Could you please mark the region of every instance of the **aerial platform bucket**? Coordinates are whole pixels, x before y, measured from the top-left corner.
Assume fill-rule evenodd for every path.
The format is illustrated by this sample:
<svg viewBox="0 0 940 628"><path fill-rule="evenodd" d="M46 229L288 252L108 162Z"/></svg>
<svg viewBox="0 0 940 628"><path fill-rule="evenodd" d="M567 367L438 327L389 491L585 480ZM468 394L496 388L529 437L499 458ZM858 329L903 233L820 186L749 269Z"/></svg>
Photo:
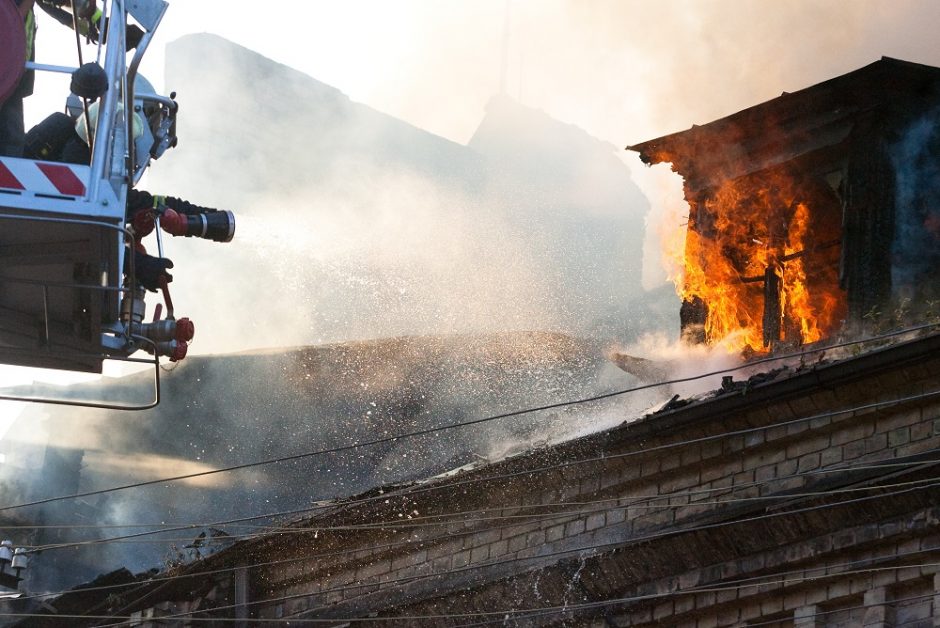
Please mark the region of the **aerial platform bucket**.
<svg viewBox="0 0 940 628"><path fill-rule="evenodd" d="M15 366L101 374L106 361L138 363L153 369L152 390L129 404L105 398L101 400L54 399L18 388L5 390L0 380L0 399L55 403L119 409L153 408L159 401L159 352L153 341L134 333L140 321L131 320L122 312L144 310L134 283L133 254L135 239L126 226L126 191L138 181L152 158L174 142L175 101L155 94L144 96L160 118L147 127L147 136L138 140L122 112L141 110L145 107L134 95L136 69L168 5L164 0L102 0L99 27L108 33L98 45L98 60L107 76L108 88L100 100L90 165L82 165L0 156L0 364ZM25 46L15 33L23 33L23 22L12 2L0 2L0 32L5 59L25 59ZM24 70L71 73L75 68L21 62L19 72L5 68L0 71L0 88L5 89ZM128 14L133 16L145 30L132 59L126 57L125 39ZM140 349L150 349L152 355L141 358L131 357ZM24 48L19 54L6 55L9 46Z"/></svg>

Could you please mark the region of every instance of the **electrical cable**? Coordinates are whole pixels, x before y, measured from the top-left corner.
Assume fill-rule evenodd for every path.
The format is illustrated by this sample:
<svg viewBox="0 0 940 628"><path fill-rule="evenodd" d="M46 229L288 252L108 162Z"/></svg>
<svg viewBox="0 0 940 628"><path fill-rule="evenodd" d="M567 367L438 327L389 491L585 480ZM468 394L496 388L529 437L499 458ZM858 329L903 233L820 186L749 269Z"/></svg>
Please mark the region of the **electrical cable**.
<svg viewBox="0 0 940 628"><path fill-rule="evenodd" d="M857 610L862 610L873 607L891 605L901 602L910 602L935 597L936 593L931 593L894 599L889 601L863 604L818 612L801 616L801 618L815 618L848 611ZM774 620L756 623L747 623L748 628L759 626L768 626L779 622L781 620Z"/></svg>
<svg viewBox="0 0 940 628"><path fill-rule="evenodd" d="M740 365L693 376L657 382L574 400L568 400L525 409L508 412L454 424L435 427L331 448L300 453L233 465L216 469L144 481L67 495L41 499L8 506L0 506L0 512L66 500L105 494L135 488L173 482L297 460L392 442L402 439L428 435L435 433L548 410L595 402L643 390L674 384L687 382L753 367L760 364L785 360L868 342L872 342L939 326L937 323L930 323L863 339L808 349L798 352L754 360Z"/></svg>
<svg viewBox="0 0 940 628"><path fill-rule="evenodd" d="M597 500L554 502L541 502L536 504L514 503L496 507L413 517L412 521L450 516L455 517L491 512L495 510L597 505L603 503L622 501L626 499L654 501L668 497L682 497L762 486L781 481L847 471L857 471L878 470L935 464L940 463L940 459L919 459L911 461L831 467L778 476L764 480L736 484L730 487L698 488L658 494L635 494ZM146 532L153 534L164 532L187 530L226 526L273 532L298 530L317 531L363 527L371 524L361 526L315 527L298 527L294 525L269 525L240 523L244 521L307 513L325 507L315 506L311 508L272 512L230 520L200 522L101 524L77 524L9 525L3 526L3 530L66 530L143 528L157 528ZM940 450L929 450L923 453L940 452ZM389 523L389 527L395 527L394 521Z"/></svg>
<svg viewBox="0 0 940 628"><path fill-rule="evenodd" d="M259 518L263 518L265 515L260 516L243 518L236 520L232 521L239 521L254 520ZM313 509L303 509L299 511L286 511L292 514L296 514L298 512L304 512L304 511L308 512ZM760 429L765 429L773 426L766 426ZM882 467L887 465L876 465L874 466ZM280 513L268 513L272 515L276 515ZM833 469L830 471L838 471L840 469ZM892 404L899 402L893 401L894 402L888 402ZM483 478L486 479L495 479L491 477L489 478ZM782 359L781 357L776 359ZM185 575L180 577L186 577ZM841 413L846 411L842 411ZM827 470L825 471L829 471L831 470Z"/></svg>
<svg viewBox="0 0 940 628"><path fill-rule="evenodd" d="M722 586L698 588L691 590L677 590L668 592L549 607L543 607L531 609L505 609L489 611L478 611L470 613L458 613L370 617L343 617L326 619L304 618L280 618L276 621L287 623L361 622L382 621L387 622L470 618L484 616L500 616L496 621L503 621L510 618L517 620L615 605L650 601L674 596L737 591L746 588L778 584L784 586L833 578L904 569L920 569L940 566L938 562L901 565L861 569L843 572L739 586ZM213 619L194 617L195 613L228 610L240 607L243 608L251 604L242 604L195 610L184 613L171 614L160 617L160 621L174 619L200 620ZM120 622L106 625L111 626L120 626L135 620L128 617L111 616ZM893 603L933 597L932 593L892 601ZM266 621L260 618L251 618L251 621ZM91 616L90 619L101 619L101 616ZM838 609L834 612L844 611L848 609ZM471 624L466 626L474 626L486 624ZM44 617L56 617L48 615Z"/></svg>
<svg viewBox="0 0 940 628"><path fill-rule="evenodd" d="M514 620L530 619L580 610L585 610L619 604L652 601L675 595L709 593L719 593L739 589L735 587L711 587L702 589L688 590L682 590L666 593L615 599L603 601L571 604L560 607L546 607L542 609L533 609L531 613L513 617ZM824 578L857 575L864 573L911 568L937 567L938 563L924 563L916 565L905 565L841 573L818 577L810 577L777 583L773 582L765 583L770 585L777 584L784 586L791 584L799 584ZM854 606L819 612L803 616L807 618L883 605L881 602ZM933 597L934 593L929 593L891 600L891 604L899 602L913 601ZM765 622L757 623L747 622L747 627L779 624L783 617ZM467 628L488 625L503 619L501 619L472 624L462 624L459 628Z"/></svg>
<svg viewBox="0 0 940 628"><path fill-rule="evenodd" d="M721 580L722 586L735 585L739 588L745 588L749 586L765 586L767 578L786 578L794 574L805 574L799 577L804 577L807 572L823 571L827 573L818 575L843 575L847 572L835 572L831 570L858 565L862 563L870 563L872 567L877 563L883 563L895 561L902 558L928 553L933 553L940 550L940 546L931 546L919 549L879 556L867 557L841 563L826 564L815 567L806 567L735 579ZM681 590L697 594L703 588L707 588L712 585L700 585Z"/></svg>
<svg viewBox="0 0 940 628"><path fill-rule="evenodd" d="M542 609L535 609L529 614L513 616L513 620L522 620L590 609L625 603L649 601L673 594L653 594L643 597L614 599L600 602L570 604L563 607L546 607ZM852 610L859 610L886 604L879 602L819 612L802 616L807 618L820 616ZM890 600L891 604L902 602L915 601L933 597L935 593L928 593ZM461 624L454 628L469 628L489 625L499 622L505 622L504 617L471 624ZM779 618L753 624L750 620L744 625L748 627L774 625L789 618ZM716 588L700 591L696 593L719 593L733 589ZM937 563L929 563L920 565L912 565L911 568L933 567ZM506 619L515 612L525 611L507 611ZM887 569L902 569L908 566L899 566ZM108 624L116 627L122 624ZM489 612L480 612L480 614L489 614ZM346 618L342 621L352 621ZM498 610L491 613L499 613Z"/></svg>
<svg viewBox="0 0 940 628"><path fill-rule="evenodd" d="M515 472L479 478L474 478L440 485L420 487L408 487L408 494L410 495L460 486L529 475L595 462L605 462L662 451L678 447L749 434L770 429L846 414L878 409L940 396L940 389L929 392L881 402L876 402L851 408L827 412L765 425L760 427L743 429L692 439L685 440L623 453L579 459ZM387 498L386 494L377 498ZM349 504L355 505L356 501Z"/></svg>
<svg viewBox="0 0 940 628"><path fill-rule="evenodd" d="M787 571L771 573L756 577L733 580L722 582L723 586L734 585L739 585L769 578L778 578L809 571L828 570L854 566L864 563L905 558L921 554L934 552L940 550L940 546L902 552L889 556L859 559L847 562ZM143 583L128 583L90 587L82 587L81 593L97 592L122 588L127 588L132 586L176 579L202 577L229 572L239 569L249 569L259 566L265 566L284 561L273 561L273 563L243 566L235 568L227 568L190 574L184 576L158 577ZM60 591L22 596L18 599L23 601L53 597L75 592L74 590ZM691 589L675 592L678 593L703 593L703 587L696 587ZM845 575L845 571L837 575ZM765 583L757 582L758 586Z"/></svg>
<svg viewBox="0 0 940 628"><path fill-rule="evenodd" d="M750 523L790 515L807 513L834 507L904 494L923 489L937 487L940 483L936 483L926 486L887 493L883 495L865 497L797 509L722 522L661 531L608 543L545 553L530 557L504 559L480 563L433 574L425 574L413 577L401 584L407 584L414 581L427 579L508 564L526 561L537 560L576 553L596 555L598 548L615 548L626 543L634 544L647 541L745 523ZM285 600L309 596L309 593L301 595L285 596ZM282 601L278 598L263 602L273 602ZM373 586L380 583L372 582Z"/></svg>
<svg viewBox="0 0 940 628"><path fill-rule="evenodd" d="M249 569L266 566L271 566L288 562L296 562L300 560L308 560L311 556L275 561L250 565L199 572L178 576L170 576L153 578L145 583L141 583L141 588L155 582L209 576L234 571L240 569ZM862 559L845 563L801 570L766 575L761 578L770 577L792 573L799 573L803 571L812 571L824 568L831 569L861 562L877 560L874 558L869 559ZM81 592L85 593L94 591L109 590L128 587L137 583L126 583L115 585L109 585L94 587L83 587ZM934 551L939 548L929 548L896 554L891 557L892 559ZM70 591L61 591L63 592L37 594L20 598L25 600L29 599L49 597L54 597ZM354 587L343 587L335 589L339 591L375 585L358 585ZM748 581L753 579L743 579Z"/></svg>
<svg viewBox="0 0 940 628"><path fill-rule="evenodd" d="M859 406L853 408L840 410L793 419L779 423L770 424L757 428L751 428L683 441L637 451L593 458L581 458L576 461L559 463L540 468L499 475L460 481L439 486L411 488L410 495L430 490L439 490L465 484L504 479L521 475L531 475L564 467L591 462L608 461L619 458L710 440L732 436L789 425L800 422L815 420L829 416L872 409L940 395L940 391L931 391L920 395ZM193 526L180 526L176 528L167 528L162 530L138 532L117 537L108 537L114 540L136 538L173 531L194 530ZM356 505L387 498L384 493L370 497L343 503L344 506ZM62 547L73 547L76 543L63 543ZM217 522L208 527L218 527L225 522ZM109 539L100 539L95 542L105 542ZM308 512L315 511L310 508Z"/></svg>
<svg viewBox="0 0 940 628"><path fill-rule="evenodd" d="M455 488L459 486L535 474L567 467L594 462L604 462L673 448L681 446L741 435L818 419L870 410L907 403L940 395L939 390L911 396L863 405L789 420L757 427L731 431L709 436L670 443L641 450L635 450L623 453L589 458L580 458L574 461L568 461L538 468L491 476L475 478L432 486L411 486L407 489L411 496L424 492ZM390 494L383 493L374 496L333 503L327 505L297 510L292 512L312 512L339 506L347 507L389 498ZM130 538L171 530L138 533L117 538ZM257 519L264 517L257 516L230 520L234 522ZM192 526L181 526L176 529L192 529ZM212 526L224 525L224 523L217 523ZM53 500L70 498L49 498Z"/></svg>
<svg viewBox="0 0 940 628"><path fill-rule="evenodd" d="M250 618L252 624L280 624L291 625L336 623L340 621L350 623L363 623L467 618L488 614L507 614L527 612L513 609L505 611L483 611L474 613L454 614L419 615L392 617L367 617L318 619L276 618ZM46 620L117 620L121 623L108 623L104 626L118 626L142 620L129 616L32 613L10 613L0 612L0 618L40 618ZM635 598L624 598L595 603L585 603L563 607L544 614L555 614L593 607L603 606L642 600ZM187 621L196 623L205 622L231 623L247 621L239 618L207 617L209 618L187 617ZM819 612L806 617L816 617L851 610L858 610L883 605L881 602ZM934 593L929 593L890 600L891 604L920 600L934 597ZM898 566L890 569L919 568L936 565L936 563ZM500 618L482 623L462 624L462 628L487 625L504 619ZM777 619L764 623L749 623L748 626L770 625L781 621ZM512 619L527 619L539 616L532 614L526 616L522 615ZM697 593L713 591L717 592L722 589L714 589ZM160 621L171 617L160 617Z"/></svg>
<svg viewBox="0 0 940 628"><path fill-rule="evenodd" d="M373 582L354 585L350 588L359 588L392 584L391 591L416 581L437 578L510 564L531 561L540 561L569 554L580 553L583 559L598 555L597 549L615 549L619 546L641 543L664 538L715 529L727 526L746 524L787 516L798 515L837 507L906 494L929 488L940 487L940 482L935 482L924 486L888 492L880 495L862 497L806 507L725 521L660 531L607 543L554 551L531 556L494 560L447 570L442 572L416 575L383 582ZM202 611L197 610L193 613L223 610L236 607L275 603L311 596L310 592L260 600L240 605L228 605ZM323 589L316 594L329 593L332 589ZM178 616L170 615L162 618L167 619ZM320 610L319 606L307 612Z"/></svg>
<svg viewBox="0 0 940 628"><path fill-rule="evenodd" d="M782 500L787 501L798 499L911 486L935 482L936 477L904 482L810 492L722 499L713 501L684 502L675 504L646 505L635 503L585 510L553 512L539 516L530 514L512 515L498 515L473 519L462 518L460 522L466 524L505 521L523 519L530 523L545 523L559 519L578 518L615 511L646 510L665 510L703 506L717 506L745 502ZM370 524L312 527L286 527L247 534L230 534L204 539L208 542L215 540L222 542L250 540L269 536L281 536L291 534L308 534L312 532L360 531L393 531L448 526L454 523L454 519L439 521L394 520ZM139 539L116 538L96 539L38 546L20 545L31 552L41 552L57 549L116 543L171 543L194 542L192 537L181 538ZM678 497L671 494L665 494L657 497L639 500L645 502ZM460 516L449 513L439 516ZM597 500L601 503L613 500ZM517 508L517 506L507 506L504 508ZM778 481L784 478L774 478Z"/></svg>
<svg viewBox="0 0 940 628"><path fill-rule="evenodd" d="M93 587L83 587L82 591L87 592L125 588L136 585L143 587L149 586L153 583L176 580L200 578L235 571L239 569L252 569L282 565L309 560L316 558L328 558L355 553L362 550L348 550L319 554L307 554L303 556L238 566L193 572L188 574L160 576L153 577L144 582L126 583ZM771 483L775 481L819 474L827 472L823 470L815 470L787 476L782 476L768 481L749 483L740 487ZM866 465L849 468L844 470L866 470L875 468L888 467L908 466L921 463L893 463L884 465ZM24 600L40 598L56 597L71 591L64 590L60 591L28 595L19 598ZM392 549L414 542L410 540L403 542L398 542L372 548L377 550ZM309 533L325 528L306 528ZM596 500L600 503L614 500ZM469 531L465 534L473 534L477 531ZM726 490L722 488L709 490ZM589 504L592 502L583 502Z"/></svg>
<svg viewBox="0 0 940 628"><path fill-rule="evenodd" d="M885 466L883 465L874 465L877 466ZM777 478L778 481L781 478ZM812 473L817 473L815 472L809 472ZM769 427L771 426L766 426ZM769 480L772 481L774 480ZM893 464L892 466L894 466ZM827 471L829 471L828 469Z"/></svg>
<svg viewBox="0 0 940 628"><path fill-rule="evenodd" d="M177 576L157 577L139 585L144 588L154 582L180 579L189 579L219 573L229 572L241 568L249 569L267 566L272 566L319 557L329 557L347 554L351 552L340 551L316 555L309 555L291 559L272 561L250 565L244 565L234 568L225 568L216 570L196 572ZM103 589L126 588L136 583L126 583L122 584L82 589L86 591ZM53 597L58 594L38 594L30 597ZM361 588L361 586L375 586L373 585L363 585L354 587L344 587L343 590L351 588ZM372 549L384 549L381 546ZM463 536L461 533L453 536ZM391 547L400 544L390 544ZM468 532L465 534L471 534L474 532Z"/></svg>
<svg viewBox="0 0 940 628"><path fill-rule="evenodd" d="M225 568L216 570L199 572L177 576L160 577L151 579L150 581L140 584L140 588L145 588L154 582L201 577L208 575L219 573L230 572L240 568L244 568L248 569L290 562L296 562L299 560L309 560L311 556L275 561L271 561L254 565L247 565L231 568ZM88 588L82 590L86 592L95 590L99 590L121 588L126 588L137 583L123 583L125 584ZM54 596L54 594L39 594L29 597L47 597ZM346 553L344 552L333 552L322 556L331 556ZM352 588L361 588L361 586L375 586L373 585L358 585L355 587L345 587L345 589Z"/></svg>
<svg viewBox="0 0 940 628"><path fill-rule="evenodd" d="M460 486L516 477L525 475L532 476L536 474L576 465L594 462L604 462L669 449L676 447L746 434L818 419L898 405L931 397L940 396L940 390L879 402L798 418L754 428L747 428L694 439L685 440L640 450L635 450L623 453L556 463L548 466L492 476L474 478L438 485L419 487L408 487L408 492L410 497L423 492L451 489ZM323 506L324 509L341 505L345 507L359 505L379 500L387 500L391 494L382 494ZM117 539L134 538L175 530L169 527L165 530L141 532L111 538ZM193 529L187 526L174 529L179 530ZM313 507L306 512L317 512ZM210 527L217 527L225 524L219 523Z"/></svg>
<svg viewBox="0 0 940 628"><path fill-rule="evenodd" d="M542 508L593 505L630 499L643 500L654 500L669 496L688 496L758 486L781 480L800 478L806 476L844 471L853 471L896 468L940 463L940 459L920 459L906 462L826 468L778 476L765 480L736 484L731 487L699 488L659 494L635 494L597 500L527 503L513 503L502 506L462 511L454 511L438 515L416 516L412 520L469 515L507 509ZM23 524L2 526L4 530L98 530L136 528L157 528L148 532L156 533L172 529L197 529L225 525L232 527L276 532L296 530L296 526L237 523L226 521L212 522L133 523L119 524L39 524L35 525ZM253 516L252 518L273 518L283 515L285 510ZM310 531L329 529L321 527L305 528ZM287 514L294 514L299 511L291 510ZM233 521L244 521L243 517ZM930 453L940 450L929 450ZM300 512L308 512L308 508Z"/></svg>

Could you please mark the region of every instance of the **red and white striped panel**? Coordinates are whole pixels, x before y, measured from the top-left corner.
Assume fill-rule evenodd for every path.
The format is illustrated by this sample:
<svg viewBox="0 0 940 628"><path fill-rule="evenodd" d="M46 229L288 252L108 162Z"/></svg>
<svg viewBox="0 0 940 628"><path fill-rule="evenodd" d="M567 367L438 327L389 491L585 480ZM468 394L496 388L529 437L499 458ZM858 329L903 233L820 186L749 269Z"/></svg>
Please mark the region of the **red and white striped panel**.
<svg viewBox="0 0 940 628"><path fill-rule="evenodd" d="M0 188L28 191L34 193L58 195L83 196L86 190L85 183L90 171L89 166L55 163L13 158L0 158Z"/></svg>

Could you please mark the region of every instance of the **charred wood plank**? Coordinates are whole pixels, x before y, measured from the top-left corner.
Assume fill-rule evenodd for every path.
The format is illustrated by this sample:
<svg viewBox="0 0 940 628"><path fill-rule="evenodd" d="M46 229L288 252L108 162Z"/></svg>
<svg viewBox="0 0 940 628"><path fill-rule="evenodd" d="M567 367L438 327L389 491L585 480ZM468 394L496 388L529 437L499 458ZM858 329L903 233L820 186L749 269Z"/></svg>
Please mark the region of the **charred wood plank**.
<svg viewBox="0 0 940 628"><path fill-rule="evenodd" d="M705 335L705 325L708 313L707 305L700 297L696 296L689 299L683 300L680 310L680 326L681 336L684 341L691 344L704 344L706 340Z"/></svg>
<svg viewBox="0 0 940 628"><path fill-rule="evenodd" d="M764 304L762 322L762 328L763 346L773 349L780 339L782 314L781 293L781 281L775 265L771 265L766 268L764 275Z"/></svg>

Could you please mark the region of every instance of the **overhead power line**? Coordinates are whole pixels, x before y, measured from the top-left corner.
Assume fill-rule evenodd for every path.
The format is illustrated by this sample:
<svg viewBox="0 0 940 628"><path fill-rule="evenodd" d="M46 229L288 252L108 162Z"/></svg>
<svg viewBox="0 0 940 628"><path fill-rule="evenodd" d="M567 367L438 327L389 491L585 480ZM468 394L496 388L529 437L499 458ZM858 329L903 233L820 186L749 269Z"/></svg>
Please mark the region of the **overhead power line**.
<svg viewBox="0 0 940 628"><path fill-rule="evenodd" d="M194 579L231 572L240 569L253 569L278 566L320 558L330 558L358 553L360 549L350 549L330 552L314 552L290 558L208 570L203 570L177 575L156 576L142 582L125 583L92 587L83 587L83 592L125 589L132 587L146 587L155 583L168 582L177 580ZM881 465L860 465L841 470L846 471L867 470L875 468L907 466L933 463L938 461L918 461L920 462L897 463ZM57 597L70 591L59 591L28 595L20 598L24 600ZM375 550L393 549L415 543L410 540L371 547ZM827 470L816 470L775 478L781 480L827 473ZM746 488L751 486L767 484L772 481L767 481L742 484L737 488ZM301 528L307 532L326 531L330 528L319 527L317 528ZM475 534L475 530L451 536L461 536ZM677 492L669 495L675 497L680 497L685 492ZM610 500L595 500L600 504ZM525 505L512 505L511 507L525 507ZM288 531L293 528L283 528ZM911 553L917 553L922 550L918 550ZM464 513L451 513L457 515ZM584 502L589 504L594 502Z"/></svg>
<svg viewBox="0 0 940 628"><path fill-rule="evenodd" d="M383 582L371 582L337 588L341 590L380 586L393 590L414 582L507 565L528 562L539 562L568 555L579 554L584 559L597 556L600 550L612 550L624 545L647 542L664 538L732 526L825 510L842 506L902 495L940 486L940 482L934 481L933 483L913 488L891 491L879 495L862 497L806 507L725 521L694 526L679 526L673 529L662 530L606 543L559 550L533 556L517 557L488 561L435 573L416 575ZM189 617L191 613L212 612L262 604L278 603L310 596L308 592L255 601L240 605L236 604L166 616L161 619ZM333 589L323 589L318 594L330 593ZM322 609L314 608L307 612L314 612Z"/></svg>
<svg viewBox="0 0 940 628"><path fill-rule="evenodd" d="M151 528L144 533L153 534L227 526L269 532L304 530L311 531L333 529L328 527L301 527L291 524L276 525L266 524L248 524L243 522L252 520L280 518L291 515L316 513L331 506L319 505L306 508L271 512L236 519L195 522L100 524L48 524L36 525L24 524L3 526L3 530L97 530L139 528ZM632 494L598 500L526 503L513 503L487 508L413 517L413 521L447 516L458 517L507 509L543 508L590 505L627 500L660 500L666 498L682 498L711 493L728 491L729 487L682 489L668 493ZM884 462L876 461L872 464L851 463L777 476L764 480L733 484L732 491L766 485L786 480L853 471L884 470L940 463L940 459L919 458L914 460L899 462ZM364 503L370 498L364 498L340 502L344 505ZM339 526L334 529L352 529L369 525L361 526ZM940 453L940 448L921 452L927 454ZM117 540L124 537L113 537Z"/></svg>
<svg viewBox="0 0 940 628"><path fill-rule="evenodd" d="M862 339L807 349L799 352L754 360L744 364L692 376L662 381L574 400L569 400L490 416L458 423L402 433L397 435L330 448L271 458L204 471L126 484L113 487L42 499L6 506L0 506L0 512L18 509L72 499L87 497L160 484L164 484L251 468L287 462L393 442L404 439L427 435L533 413L595 402L662 386L687 382L753 367L760 364L781 361L863 343L876 341L937 327L935 322Z"/></svg>
<svg viewBox="0 0 940 628"><path fill-rule="evenodd" d="M745 502L764 502L783 501L913 486L936 482L936 477L904 482L799 493L746 497L732 497L711 501L684 502L673 504L650 504L645 502L682 497L681 495L665 494L655 497L642 498L637 502L587 510L556 511L542 514L493 515L488 517L466 518L461 514L436 515L422 519L452 517L438 521L404 519L384 521L370 524L306 527L281 527L243 534L230 534L202 539L204 543L250 540L264 537L342 531L392 531L431 528L452 525L458 516L462 524L524 520L528 523L544 523L555 520L623 510L663 510L712 506L721 506ZM193 542L193 536L182 538L110 538L41 545L22 545L31 552L44 552L50 550L116 543L148 543L155 544ZM581 504L588 505L633 498L627 497L614 500L601 500ZM532 506L506 505L500 509L518 509ZM763 483L770 484L785 478L774 478ZM358 549L348 552L352 554L363 551ZM554 507L567 505L557 503Z"/></svg>
<svg viewBox="0 0 940 628"><path fill-rule="evenodd" d="M725 586L710 586L637 596L623 597L590 602L573 603L559 606L520 609L516 608L460 613L449 613L418 615L385 615L378 617L336 617L328 619L306 618L281 618L276 621L293 624L337 622L364 623L377 621L390 622L400 622L424 620L467 619L479 617L494 618L484 623L466 624L462 626L479 626L497 622L501 623L508 619L519 620L641 602L647 602L686 595L699 595L705 593L716 593L777 585L785 586L845 577L905 569L921 569L940 566L938 562L867 568L816 576L793 577L775 581L765 581L761 583ZM234 605L167 615L159 619L164 620L185 618L189 620L205 620L213 618L198 618L193 615L202 612L216 612L249 605ZM892 603L911 601L933 597L933 593L894 599ZM821 616L835 612L871 607L879 604L866 604L816 614ZM114 626L130 625L133 620L129 617L110 616L119 623L108 624ZM259 618L251 618L252 623ZM94 616L95 620L103 616ZM752 624L747 626L767 624Z"/></svg>
<svg viewBox="0 0 940 628"><path fill-rule="evenodd" d="M718 593L736 590L736 587L710 587L702 589L680 591L627 598L619 598L593 602L574 603L560 606L535 609L479 612L479 615L498 615L505 612L505 617L516 621L576 612L632 603L652 601L687 594ZM844 575L861 575L865 573L879 572L909 568L925 568L937 566L939 563L923 563L915 565L888 567L841 574L834 574L833 577ZM801 617L819 617L847 611L864 609L884 605L880 603L862 604L809 614ZM929 593L894 599L889 602L892 604L922 600L933 597L934 593ZM483 622L468 624L459 624L457 628L467 628L491 625L495 623L504 623L504 618L494 618ZM745 624L748 628L756 626L779 625L782 620L779 618L757 623L749 621ZM795 580L791 583L796 584L815 581L822 578L809 577ZM348 619L342 621L358 621Z"/></svg>
<svg viewBox="0 0 940 628"><path fill-rule="evenodd" d="M600 602L571 604L561 607L547 607L543 610L535 609L512 609L466 613L371 617L348 617L325 619L299 618L250 618L251 624L294 625L335 624L340 621L349 623L408 622L424 620L465 619L482 616L507 615L517 620L537 617L539 612L551 615L593 608L622 604L660 597L668 597L684 594L683 590L641 598L619 598ZM141 621L129 615L121 616L101 614L96 615L0 612L0 617L9 619L26 618L85 620L100 620L109 621L108 626L132 625ZM187 621L195 623L233 623L246 621L239 618L211 617L201 618L186 616ZM824 616L849 610L858 610L883 605L879 603L859 605L815 613L813 617ZM933 593L897 598L890 601L891 604L921 600L934 597ZM901 565L883 569L914 569L936 566L938 563L923 563L911 565ZM482 623L462 624L460 628L467 628L505 622L503 618L496 618ZM717 588L697 590L693 593L719 592L727 589ZM774 620L768 622L747 624L751 626L771 625L780 621ZM161 616L160 620L170 619ZM810 577L804 581L812 581ZM860 570L857 574L865 573Z"/></svg>
<svg viewBox="0 0 940 628"><path fill-rule="evenodd" d="M844 414L854 413L898 405L927 398L940 397L940 390L911 396L818 414L765 425L760 427L721 433L714 435L670 443L664 445L617 454L561 462L542 467L476 478L429 486L409 488L409 497L425 492L455 488L459 486L474 485L485 482L508 479L521 476L530 476L580 464L595 462L608 462L612 460L669 449L681 446L741 435L773 428ZM111 538L115 540L136 538L174 531L192 530L192 526L180 526L176 528L170 528L140 532ZM391 494L380 494L341 502L344 507L359 505L379 500L390 500ZM331 504L301 510L310 513L335 506ZM236 519L230 522L238 522L260 518L256 516ZM225 526L225 522L216 522L207 527ZM74 546L76 542L61 545L65 547ZM842 468L837 466L834 471ZM291 513L297 514L298 510Z"/></svg>

